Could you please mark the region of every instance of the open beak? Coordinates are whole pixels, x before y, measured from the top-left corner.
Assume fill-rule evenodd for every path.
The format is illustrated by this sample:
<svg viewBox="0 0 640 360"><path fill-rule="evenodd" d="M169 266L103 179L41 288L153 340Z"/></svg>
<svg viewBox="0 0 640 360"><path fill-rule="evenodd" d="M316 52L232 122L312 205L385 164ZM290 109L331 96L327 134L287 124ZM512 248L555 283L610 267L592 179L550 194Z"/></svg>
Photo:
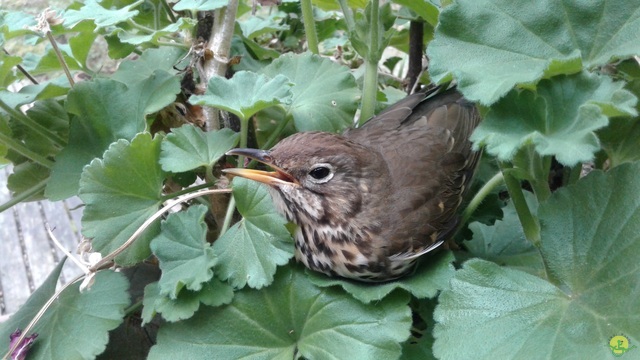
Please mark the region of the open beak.
<svg viewBox="0 0 640 360"><path fill-rule="evenodd" d="M250 169L240 168L223 169L222 172L229 174L242 177L272 186L281 185L298 185L298 182L288 173L273 164L273 158L270 156L268 151L258 149L242 148L238 148L227 151L226 155L235 155L248 157L264 164L274 169L274 171L266 171Z"/></svg>

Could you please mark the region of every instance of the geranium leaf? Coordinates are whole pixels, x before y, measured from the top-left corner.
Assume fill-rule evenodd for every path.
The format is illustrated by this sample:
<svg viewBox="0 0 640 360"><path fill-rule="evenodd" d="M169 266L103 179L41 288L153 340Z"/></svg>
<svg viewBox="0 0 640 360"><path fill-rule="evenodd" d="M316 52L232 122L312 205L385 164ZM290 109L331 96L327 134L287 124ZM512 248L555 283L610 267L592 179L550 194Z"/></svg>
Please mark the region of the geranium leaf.
<svg viewBox="0 0 640 360"><path fill-rule="evenodd" d="M267 288L259 291L248 288L237 292L231 304L217 308L207 307L200 310L197 315L188 320L163 326L158 335L158 342L151 350L149 359L159 359L175 356L193 358L205 358L214 353L218 359L261 358L292 359L298 357L313 359L390 359L399 357L401 348L399 343L408 338L411 324L411 313L407 305L408 297L404 294L395 294L375 303L366 305L341 292L330 288L320 289L308 281L302 270L285 267L277 274L275 282Z"/></svg>
<svg viewBox="0 0 640 360"><path fill-rule="evenodd" d="M265 108L290 102L291 96L290 90L291 86L290 80L285 75L277 75L272 78L247 71L240 71L234 75L231 79L227 79L217 76L210 78L205 95L194 95L189 99L190 103L198 105L205 105L219 108L233 113L242 119L247 120L257 112Z"/></svg>
<svg viewBox="0 0 640 360"><path fill-rule="evenodd" d="M163 47L155 49L149 49L142 53L140 57L134 60L126 60L122 62L115 73L110 78L126 84L131 84L146 80L153 75L154 71L161 70L172 74L176 71L173 67L178 63L185 53L183 49L172 47Z"/></svg>
<svg viewBox="0 0 640 360"><path fill-rule="evenodd" d="M192 170L203 166L208 167L216 162L229 150L237 145L240 135L227 128L215 131L204 132L198 128L192 125L184 125L179 128L173 129L171 133L167 135L161 146L162 148L160 160L163 170L177 173Z"/></svg>
<svg viewBox="0 0 640 360"><path fill-rule="evenodd" d="M334 63L330 60L310 53L302 54L284 54L263 69L262 72L267 75L273 77L279 74L287 76L295 85L291 90L293 94L292 102L287 106L287 111L293 118L296 128L300 131L310 131L315 130L335 132L341 131L351 125L360 99L360 93L356 83L348 68Z"/></svg>
<svg viewBox="0 0 640 360"><path fill-rule="evenodd" d="M203 220L208 209L202 205L195 205L184 211L171 214L161 223L161 232L151 243L151 249L158 259L162 274L158 284L161 295L168 295L172 300L176 298L181 289L185 287L190 290L197 291L201 289L202 285L213 277L214 254L210 245L206 240L207 227Z"/></svg>
<svg viewBox="0 0 640 360"><path fill-rule="evenodd" d="M629 57L640 53L640 34L637 30L640 25L640 4L635 0L621 0L613 4L604 0L596 0L578 5L558 0L531 1L523 0L461 0L447 7L441 12L434 39L428 47L428 55L431 60L429 69L432 79L438 83L454 77L457 81L458 87L468 99L490 105L503 96L517 84L534 83L543 77L579 72L583 69L607 64L611 60Z"/></svg>
<svg viewBox="0 0 640 360"><path fill-rule="evenodd" d="M65 258L57 264L41 285L33 292L19 310L13 314L5 321L0 323L0 338L4 340L0 349L4 349L8 344L9 335L17 329L24 329L55 292L57 283L62 269L67 258ZM9 350L7 346L6 350L0 350L3 354Z"/></svg>
<svg viewBox="0 0 640 360"><path fill-rule="evenodd" d="M623 82L613 82L607 77L581 73L576 75L556 77L552 80L544 80L539 83L536 94L528 90L519 91L514 90L494 105L471 137L476 147L486 145L487 151L501 160L511 160L518 150L527 144L533 143L535 150L542 155L553 155L563 164L571 166L577 163L593 159L594 153L599 150L599 143L594 131L608 124L607 116L628 115L635 115L636 111L634 107L637 100L632 93L623 88Z"/></svg>
<svg viewBox="0 0 640 360"><path fill-rule="evenodd" d="M283 19L287 15L282 12L276 12L265 19L257 16L252 17L239 23L242 33L246 38L253 39L264 34L273 32L289 30L290 26L287 24L281 24Z"/></svg>
<svg viewBox="0 0 640 360"><path fill-rule="evenodd" d="M519 269L537 275L544 276L544 270L540 251L529 241L525 238L521 224L512 202L509 202L503 209L503 218L490 226L476 222L468 225L473 234L472 240L463 243L473 256L492 261L501 265L507 265L511 268ZM537 211L538 205L534 195L529 192L524 192L527 203L532 213Z"/></svg>
<svg viewBox="0 0 640 360"><path fill-rule="evenodd" d="M276 213L270 196L265 188L258 183L242 178L235 178L232 185L233 189L233 195L236 201L238 210L243 218L214 242L213 249L218 259L215 269L217 276L224 280L228 280L235 288L241 288L247 285L254 288L260 288L268 285L272 282L277 266L286 264L293 255L293 242L290 234L285 227L287 221Z"/></svg>
<svg viewBox="0 0 640 360"><path fill-rule="evenodd" d="M157 45L160 38L177 33L184 30L190 30L195 26L196 22L195 20L181 17L174 23L168 25L161 29L153 31L152 33L133 33L122 30L117 31L117 35L121 42L135 45L148 44L155 44Z"/></svg>
<svg viewBox="0 0 640 360"><path fill-rule="evenodd" d="M92 238L92 250L101 252L103 256L115 250L127 240L143 222L156 212L162 202L162 190L164 175L158 163L161 139L160 137L151 138L150 134L142 133L131 141L121 140L115 143L106 151L102 160L98 159L93 161L84 169L80 183L79 197L86 203L82 219L83 235L88 238ZM124 265L135 264L150 255L149 242L158 232L160 227L159 223L154 223L124 252L116 258L117 262Z"/></svg>
<svg viewBox="0 0 640 360"><path fill-rule="evenodd" d="M83 6L78 10L71 9L66 11L62 16L64 20L64 27L71 28L80 22L86 20L93 20L97 27L100 28L108 27L129 20L136 16L140 11L131 9L136 5L134 4L124 6L118 9L106 9L99 4L96 0L85 0Z"/></svg>
<svg viewBox="0 0 640 360"><path fill-rule="evenodd" d="M365 303L369 303L373 301L379 301L397 289L403 289L409 292L417 298L431 298L436 296L438 292L448 287L449 280L452 278L455 272L452 264L454 257L450 251L423 259L413 275L381 284L370 284L343 279L331 278L321 274L308 271L309 275L311 281L318 286L323 287L339 285L347 292L357 299Z"/></svg>
<svg viewBox="0 0 640 360"><path fill-rule="evenodd" d="M172 6L174 11L189 11L193 12L200 11L209 11L218 9L227 6L230 0L180 0Z"/></svg>
<svg viewBox="0 0 640 360"><path fill-rule="evenodd" d="M157 282L149 284L145 287L144 294L142 315L143 325L149 323L157 313L160 313L165 320L173 322L190 318L200 308L200 304L211 306L218 306L230 303L234 296L233 287L214 278L212 280L204 284L199 291L182 290L175 300L161 294L159 286Z"/></svg>
<svg viewBox="0 0 640 360"><path fill-rule="evenodd" d="M640 267L637 255L640 251L640 184L640 162L621 164L607 173L595 171L573 185L556 191L538 210L541 227L541 252L551 281L518 270L477 259L468 261L452 280L450 289L443 292L434 316L436 320L434 354L441 359L475 358L482 359L535 357L540 358L610 358L609 339L616 335L624 334L632 345L640 343L640 314L636 311L640 306L640 297L634 295L640 292Z"/></svg>
<svg viewBox="0 0 640 360"><path fill-rule="evenodd" d="M66 107L68 112L75 115L71 120L68 145L58 154L45 193L47 197L53 200L61 200L77 194L80 177L83 167L96 157L101 157L110 144L119 139L130 140L146 128L145 115L155 112L175 101L176 94L180 92L179 78L159 69L143 80L128 86L118 81L103 79L78 83L68 95Z"/></svg>
<svg viewBox="0 0 640 360"><path fill-rule="evenodd" d="M108 332L117 327L121 323L124 316L124 309L130 305L127 280L123 275L112 271L102 271L97 274L93 286L79 293L79 283L73 285L62 293L40 319L33 330L38 336L34 345L29 352L28 359L61 359L94 358L105 350L108 340ZM44 293L33 294L35 300L43 303L37 309L31 308L31 303L25 309L29 311L39 310L48 298ZM23 329L31 318L26 318L17 324L2 324L1 333L9 329L4 326L16 326ZM47 293L52 293L57 279L57 274L46 279L49 284L44 286L49 288ZM21 316L20 312L13 316Z"/></svg>

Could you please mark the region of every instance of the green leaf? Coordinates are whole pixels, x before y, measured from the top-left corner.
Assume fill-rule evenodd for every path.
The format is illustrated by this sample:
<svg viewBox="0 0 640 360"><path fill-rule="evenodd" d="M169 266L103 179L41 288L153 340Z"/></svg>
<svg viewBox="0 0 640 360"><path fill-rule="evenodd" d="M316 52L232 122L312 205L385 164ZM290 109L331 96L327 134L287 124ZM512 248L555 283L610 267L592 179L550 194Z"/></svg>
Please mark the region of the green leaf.
<svg viewBox="0 0 640 360"><path fill-rule="evenodd" d="M195 316L186 321L168 324L159 331L157 344L151 350L149 359L162 359L171 357L206 358L215 353L217 359L237 359L241 358L264 359L291 359L300 357L310 359L391 359L399 357L401 349L399 343L408 338L412 315L406 304L409 298L401 294L393 295L373 304L366 305L334 289L319 289L307 280L303 272L286 267L279 272L273 285L261 291L247 289L237 292L231 305L215 308L209 307L201 309Z"/></svg>
<svg viewBox="0 0 640 360"><path fill-rule="evenodd" d="M91 162L82 172L79 195L86 205L82 219L82 230L85 237L92 238L92 248L104 256L118 248L152 215L157 211L162 201L162 190L164 175L158 163L161 141L160 137L151 138L150 134L142 133L129 142L125 140L116 141L105 153L102 160L98 159ZM149 242L159 232L160 224L156 222L149 227L131 246L116 258L117 263L124 265L136 264L150 255Z"/></svg>
<svg viewBox="0 0 640 360"><path fill-rule="evenodd" d="M29 34L33 34L35 32L29 29L37 25L37 21L34 15L19 11L0 11L0 31L4 36L5 40L8 40L12 38Z"/></svg>
<svg viewBox="0 0 640 360"><path fill-rule="evenodd" d="M102 79L78 83L69 94L66 105L67 111L75 116L71 120L68 145L57 155L51 178L47 186L45 193L48 198L54 200L61 200L77 194L78 184L83 167L95 158L100 157L111 143L120 139L129 140L146 128L145 115L155 112L175 101L176 94L180 92L179 78L158 69L150 76L141 81L133 83L129 86L114 80Z"/></svg>
<svg viewBox="0 0 640 360"><path fill-rule="evenodd" d="M233 288L229 285L221 282L215 278L204 284L202 288L198 291L193 291L185 290L181 291L175 300L161 294L157 281L146 286L144 290L143 308L142 313L143 325L149 323L157 313L160 313L164 319L170 322L174 322L192 317L199 308L201 303L210 306L218 306L230 303L234 295Z"/></svg>
<svg viewBox="0 0 640 360"><path fill-rule="evenodd" d="M237 208L243 218L214 242L213 249L218 258L215 268L217 276L224 280L228 280L235 288L241 288L247 285L254 288L261 288L270 284L276 271L276 266L286 264L293 255L293 242L290 235L285 226L287 221L274 211L274 206L270 196L265 188L258 183L242 178L234 178L232 186Z"/></svg>
<svg viewBox="0 0 640 360"><path fill-rule="evenodd" d="M97 274L93 286L83 292L78 292L79 283L73 285L62 293L45 313L33 330L38 336L36 342L29 352L28 359L66 359L93 358L105 350L108 340L108 332L117 327L122 322L125 307L129 306L128 284L126 278L121 274L111 271L102 271ZM48 298L55 287L57 275L47 278L46 292L36 293L32 295L34 303L25 306L27 310L35 314ZM2 333L25 327L32 314L13 324L8 323L3 324ZM42 304L36 308L32 308L36 302ZM15 316L19 318L25 315L19 312Z"/></svg>
<svg viewBox="0 0 640 360"><path fill-rule="evenodd" d="M490 105L503 96L517 84L534 83L542 78L560 74L571 74L586 68L604 65L614 59L623 59L640 53L640 3L635 0L620 0L614 4L604 0L593 0L579 5L558 0L533 1L521 0L460 0L442 10L434 41L430 43L427 53L431 60L429 69L432 78L437 84L446 81L452 77L457 80L458 88L468 99Z"/></svg>
<svg viewBox="0 0 640 360"><path fill-rule="evenodd" d="M614 82L607 77L583 73L575 75L557 77L551 80L544 80L539 83L536 94L527 90L513 91L494 105L471 137L476 147L486 145L486 151L502 160L511 160L518 150L531 142L540 155L553 155L563 164L571 166L577 163L592 160L595 152L599 150L599 143L594 131L608 124L607 116L623 114L628 115L635 115L636 111L634 107L637 101L634 95L623 88L623 82Z"/></svg>
<svg viewBox="0 0 640 360"><path fill-rule="evenodd" d="M0 353L5 354L8 350L6 339L17 329L24 329L49 299L54 295L59 277L66 260L66 258L60 261L43 282L29 297L19 310L13 314L9 319L0 323L0 338L5 340L0 348ZM30 333L26 335L32 335Z"/></svg>
<svg viewBox="0 0 640 360"><path fill-rule="evenodd" d="M391 0L395 3L406 7L410 9L423 19L433 26L434 26L438 23L438 19L439 11L438 7L433 4L429 1L425 0Z"/></svg>
<svg viewBox="0 0 640 360"><path fill-rule="evenodd" d="M192 170L202 166L208 167L215 163L229 150L237 145L240 135L227 128L221 130L215 131L204 132L200 129L192 125L184 125L179 128L173 129L171 133L167 135L161 146L162 150L160 160L163 170L176 173Z"/></svg>
<svg viewBox="0 0 640 360"><path fill-rule="evenodd" d="M312 0L312 4L326 11L331 10L339 10L340 8L338 2L334 0ZM363 9L367 4L366 0L347 0L348 7L352 9Z"/></svg>
<svg viewBox="0 0 640 360"><path fill-rule="evenodd" d="M140 32L134 33L122 30L117 31L118 36L122 43L126 43L135 45L148 44L146 43L159 45L160 38L172 35L184 30L191 30L196 24L195 20L181 17L174 23L168 25L161 29L156 30L151 33Z"/></svg>
<svg viewBox="0 0 640 360"><path fill-rule="evenodd" d="M360 92L352 75L347 67L337 65L330 60L310 53L296 54L289 53L281 56L263 69L263 73L271 77L281 74L287 76L295 85L291 90L293 94L293 98L287 109L288 113L293 117L296 128L300 131L310 131L315 130L337 132L349 127L352 123L360 96Z"/></svg>
<svg viewBox="0 0 640 360"><path fill-rule="evenodd" d="M640 343L640 309L639 285L640 271L638 255L640 251L640 180L640 162L619 165L607 173L596 170L572 186L557 190L538 210L541 227L541 251L552 282L515 269L476 259L468 261L451 282L451 289L443 292L434 316L436 320L434 353L439 359L552 358L607 358L612 356L608 341L614 336L624 334L632 345Z"/></svg>
<svg viewBox="0 0 640 360"><path fill-rule="evenodd" d="M209 11L218 9L224 7L228 5L229 0L179 0L173 7L173 11L189 11L193 12L200 11Z"/></svg>
<svg viewBox="0 0 640 360"><path fill-rule="evenodd" d="M607 127L599 130L598 135L601 142L602 146L610 160L610 166L613 167L626 162L632 162L640 159L640 151L638 151L638 144L640 144L640 118L636 117L634 118L620 118L612 119Z"/></svg>
<svg viewBox="0 0 640 360"><path fill-rule="evenodd" d="M291 97L291 93L290 89L292 85L287 77L282 75L277 75L272 78L247 71L240 71L234 75L231 79L215 76L210 79L206 91L204 95L194 95L189 99L190 103L198 105L205 105L219 108L234 113L243 120L247 120L253 115L262 109L281 104L286 104L290 102Z"/></svg>
<svg viewBox="0 0 640 360"><path fill-rule="evenodd" d="M289 30L290 26L287 24L281 24L284 18L286 18L286 14L282 12L275 12L266 18L261 18L257 16L253 16L239 23L242 33L246 38L253 39L265 34Z"/></svg>
<svg viewBox="0 0 640 360"><path fill-rule="evenodd" d="M34 102L35 100L46 99L66 95L69 90L69 85L66 79L67 78L59 77L49 81L45 81L36 85L26 85L17 92L12 92L4 90L0 90L0 99L11 107L15 109L22 105L28 104Z"/></svg>
<svg viewBox="0 0 640 360"><path fill-rule="evenodd" d="M319 273L308 271L310 280L316 285L321 287L325 287L338 285L355 298L365 303L381 300L397 289L403 289L409 292L417 298L432 298L436 296L438 292L448 287L449 281L453 276L455 272L452 264L454 257L450 251L445 253L427 257L424 258L414 274L401 279L388 282L381 284L371 284L343 279L331 278Z"/></svg>
<svg viewBox="0 0 640 360"><path fill-rule="evenodd" d="M11 192L13 197L23 193L30 192L37 187L41 186L41 182L45 180L49 177L49 173L48 169L39 164L32 162L24 162L13 166L13 173L7 178L7 187ZM28 201L42 200L44 197L43 191L40 191L25 200Z"/></svg>
<svg viewBox="0 0 640 360"><path fill-rule="evenodd" d="M506 265L511 268L518 269L540 276L544 276L544 269L539 250L529 241L525 238L522 226L515 210L513 202L509 202L503 209L503 220L498 220L491 226L475 222L469 225L469 229L473 232L473 239L463 244L472 255L502 265ZM529 192L524 192L530 211L535 214L538 206L535 196Z"/></svg>
<svg viewBox="0 0 640 360"><path fill-rule="evenodd" d="M143 52L141 56L134 60L126 60L122 62L115 73L110 78L119 81L125 84L131 84L147 80L150 77L158 70L161 70L172 74L176 72L173 68L185 54L185 50L175 47L163 47L156 49L149 49Z"/></svg>
<svg viewBox="0 0 640 360"><path fill-rule="evenodd" d="M64 20L64 27L71 28L80 22L86 20L92 20L98 28L103 28L111 26L133 19L140 11L131 9L139 3L124 6L118 9L106 9L99 4L96 0L85 0L84 5L79 10L71 9L66 11L62 16Z"/></svg>
<svg viewBox="0 0 640 360"><path fill-rule="evenodd" d="M202 288L202 284L210 280L213 276L212 270L215 260L213 251L210 244L206 241L207 227L204 221L204 217L208 210L204 205L195 205L184 211L170 215L162 222L160 234L151 242L151 249L158 259L162 274L158 284L161 295L166 295L175 300L183 287L197 292Z"/></svg>

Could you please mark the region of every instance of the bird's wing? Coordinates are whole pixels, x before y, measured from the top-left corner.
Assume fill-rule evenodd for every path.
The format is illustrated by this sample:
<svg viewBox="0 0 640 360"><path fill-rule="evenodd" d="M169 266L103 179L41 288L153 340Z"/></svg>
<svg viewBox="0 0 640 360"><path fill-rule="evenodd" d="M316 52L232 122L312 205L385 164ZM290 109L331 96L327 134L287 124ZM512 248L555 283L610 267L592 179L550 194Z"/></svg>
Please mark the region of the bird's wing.
<svg viewBox="0 0 640 360"><path fill-rule="evenodd" d="M450 236L457 226L457 213L464 191L468 186L478 159L478 154L472 152L468 139L480 120L477 109L453 89L440 94L418 100L417 94L410 96L388 111L384 112L362 128L345 135L353 141L359 142L382 154L393 180L393 199L385 199L389 212L381 215L390 219L386 237L402 239L391 243L398 245L389 247L389 254L405 254L411 256ZM408 237L414 241L405 241ZM411 111L405 109L412 106Z"/></svg>

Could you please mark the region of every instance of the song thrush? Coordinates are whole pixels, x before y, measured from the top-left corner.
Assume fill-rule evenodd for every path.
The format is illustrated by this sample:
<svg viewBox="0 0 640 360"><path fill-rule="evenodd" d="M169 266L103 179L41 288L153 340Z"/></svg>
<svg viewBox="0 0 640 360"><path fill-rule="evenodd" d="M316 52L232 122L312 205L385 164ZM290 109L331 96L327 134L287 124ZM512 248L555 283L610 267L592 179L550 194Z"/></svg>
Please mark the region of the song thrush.
<svg viewBox="0 0 640 360"><path fill-rule="evenodd" d="M333 275L369 282L390 280L408 274L419 257L438 248L452 235L458 224L457 210L475 169L479 154L472 151L468 138L480 120L478 110L453 89L437 94L416 93L391 106L359 128L349 129L341 135L323 132L302 132L283 139L269 151L250 149L233 149L226 154L247 156L274 168L273 172L245 169L226 169L227 173L266 183L278 210L298 226L295 238L296 258L310 269Z"/></svg>

